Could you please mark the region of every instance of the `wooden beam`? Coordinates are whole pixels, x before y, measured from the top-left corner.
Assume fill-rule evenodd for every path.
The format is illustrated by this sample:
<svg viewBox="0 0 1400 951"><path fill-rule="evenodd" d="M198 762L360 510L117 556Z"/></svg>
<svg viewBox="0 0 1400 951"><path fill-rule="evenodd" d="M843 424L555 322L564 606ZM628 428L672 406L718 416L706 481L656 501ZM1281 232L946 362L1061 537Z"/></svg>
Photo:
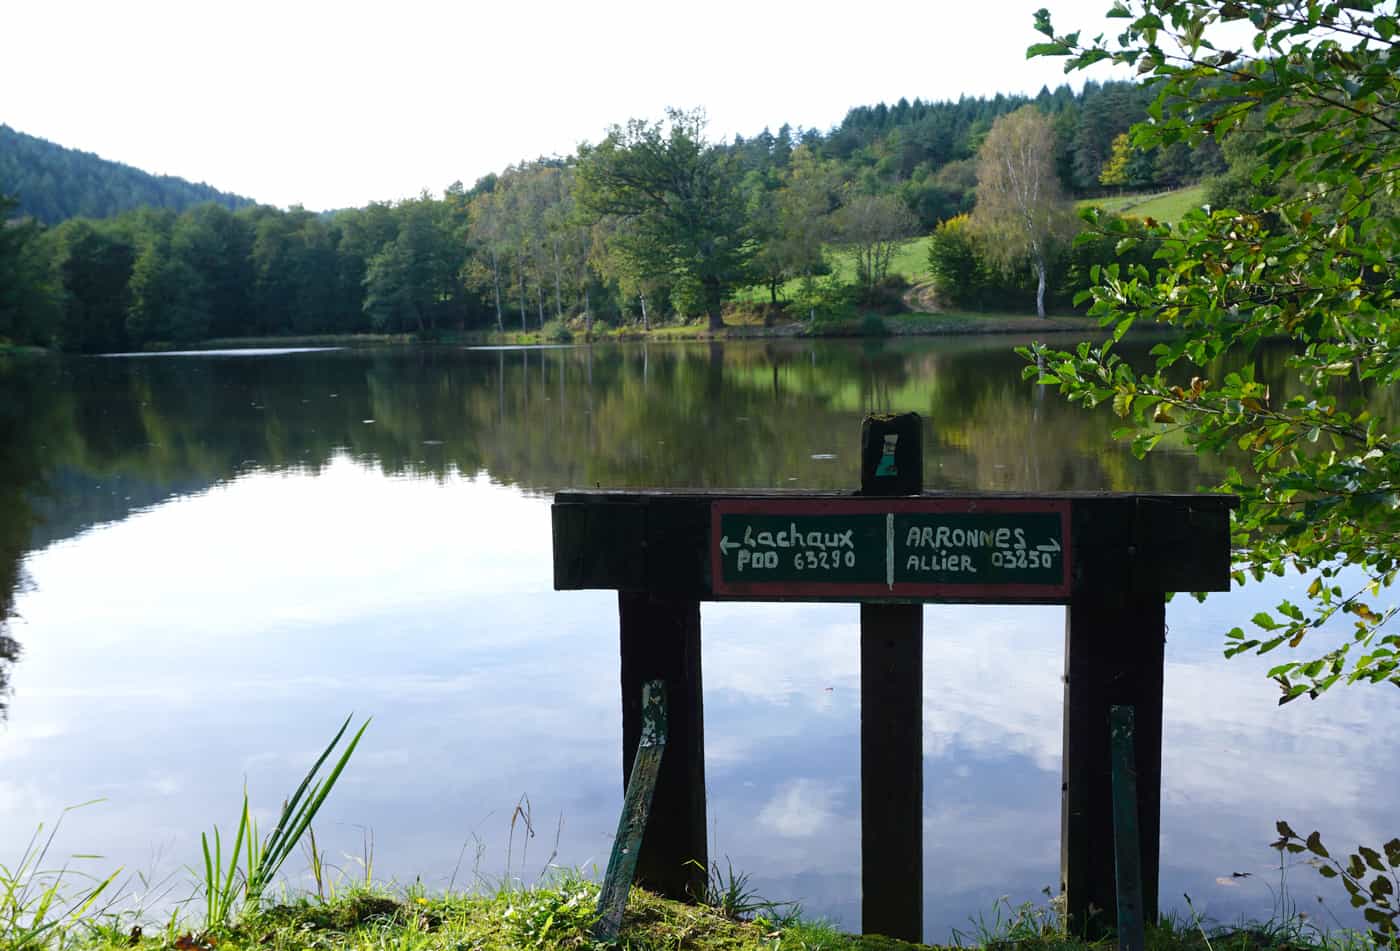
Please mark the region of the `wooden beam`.
<svg viewBox="0 0 1400 951"><path fill-rule="evenodd" d="M1119 951L1144 951L1145 941L1142 907L1142 873L1137 808L1137 789L1134 747L1134 707L1125 705L1114 705L1110 712L1111 777L1113 806L1117 928Z"/></svg>
<svg viewBox="0 0 1400 951"><path fill-rule="evenodd" d="M1062 805L1061 874L1071 933L1096 939L1116 927L1117 907L1110 747L1110 711L1115 704L1135 707L1134 764L1140 864L1143 871L1141 911L1144 922L1157 921L1160 834L1160 794L1165 605L1162 595L1104 591L1076 597L1067 610Z"/></svg>
<svg viewBox="0 0 1400 951"><path fill-rule="evenodd" d="M637 860L636 882L656 892L680 900L697 900L703 893L708 871L704 759L700 621L699 602L653 597L642 593L619 592L624 770L624 790L630 784L643 731L643 687L649 681L661 681L665 685L668 707L668 749L658 771L651 812Z"/></svg>
<svg viewBox="0 0 1400 951"><path fill-rule="evenodd" d="M607 589L654 593L680 599L714 600L712 513L715 502L830 502L834 512L844 505L867 505L873 497L836 493L753 492L583 491L558 493L553 507L555 588L560 590ZM1206 494L1049 493L962 493L926 492L901 498L949 503L994 500L1001 504L1062 502L1070 506L1071 550L1065 553L1072 567L1070 594L1013 599L1029 603L1068 603L1078 591L1122 590L1159 594L1171 591L1224 591L1229 589L1229 510L1237 504L1235 497ZM925 601L998 603L995 593L962 597L919 597ZM751 600L819 600L817 596L762 595Z"/></svg>
<svg viewBox="0 0 1400 951"><path fill-rule="evenodd" d="M631 773L627 780L623 806L597 904L598 919L591 931L595 940L611 944L617 940L648 820L668 734L666 693L664 681L652 681L644 685L642 701L642 731Z"/></svg>
<svg viewBox="0 0 1400 951"><path fill-rule="evenodd" d="M922 604L862 604L860 610L862 931L917 943L923 941L922 728L923 614ZM867 417L862 427L861 486L864 497L918 494L922 483L922 423L917 413L890 417Z"/></svg>

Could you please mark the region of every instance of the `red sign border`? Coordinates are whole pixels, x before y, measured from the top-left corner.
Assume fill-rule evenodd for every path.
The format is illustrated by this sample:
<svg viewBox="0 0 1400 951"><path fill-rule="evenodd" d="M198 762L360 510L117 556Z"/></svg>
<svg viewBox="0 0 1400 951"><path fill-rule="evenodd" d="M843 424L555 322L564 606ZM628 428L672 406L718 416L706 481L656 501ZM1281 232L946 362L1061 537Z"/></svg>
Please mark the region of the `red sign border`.
<svg viewBox="0 0 1400 951"><path fill-rule="evenodd" d="M1071 504L1070 500L996 499L977 497L925 499L853 497L803 500L759 499L724 500L711 503L711 592L716 598L737 600L775 598L815 598L823 600L972 600L992 603L1029 600L1066 600L1070 594L1072 561ZM1063 572L1060 584L928 584L897 582L891 587L885 583L724 582L720 546L722 515L739 514L792 515L925 514L950 512L961 514L1022 512L1060 515L1063 552Z"/></svg>

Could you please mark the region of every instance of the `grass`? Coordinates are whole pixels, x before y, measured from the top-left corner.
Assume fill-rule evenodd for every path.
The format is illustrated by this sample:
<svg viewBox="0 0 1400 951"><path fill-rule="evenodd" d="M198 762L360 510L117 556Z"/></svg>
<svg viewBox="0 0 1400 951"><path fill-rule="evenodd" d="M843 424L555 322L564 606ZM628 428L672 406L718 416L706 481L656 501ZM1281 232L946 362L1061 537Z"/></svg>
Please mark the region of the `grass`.
<svg viewBox="0 0 1400 951"><path fill-rule="evenodd" d="M1198 184L1170 191L1158 193L1138 193L1115 195L1082 200L1077 203L1078 207L1097 206L1107 211L1140 218L1152 217L1160 221L1172 223L1178 221L1188 211L1205 203L1206 185Z"/></svg>
<svg viewBox="0 0 1400 951"><path fill-rule="evenodd" d="M235 915L231 896L223 913L208 909L197 926L177 908L168 918L153 920L137 910L117 910L126 886L114 886L119 871L101 880L73 873L67 862L54 871L45 867L58 824L45 838L41 826L15 867L0 866L0 948L9 951L114 951L133 948L151 951L369 951L388 948L403 951L601 951L605 947L592 937L600 885L581 873L556 867L552 851L539 880L526 886L513 871L510 850L503 877L493 885L476 872L478 891L429 894L419 881L406 888L373 882L368 852L362 880L341 869L337 882L328 884L308 822L349 759L363 726L323 781L314 779L348 729L348 718L284 808L277 831L248 852L248 865L239 868L237 836L228 872L219 870L218 847L206 854L205 898L216 888L230 897L242 882L243 894ZM636 951L921 951L927 947L874 935L847 935L827 922L804 919L797 905L760 898L747 875L711 864L704 899L687 905L633 887L615 947ZM1146 951L1380 951L1372 936L1343 931L1324 933L1302 917L1285 897L1276 903L1277 920L1228 928L1207 928L1199 916L1169 918L1147 931ZM1111 936L1090 942L1065 934L1059 901L1014 906L1004 897L952 935L951 948L997 951L1110 951L1117 946ZM262 901L281 863L298 843L303 829L307 832L316 892L282 893L276 904ZM522 797L511 818L513 846L518 820L532 833L528 798ZM243 829L250 842L258 841L247 815L245 792Z"/></svg>
<svg viewBox="0 0 1400 951"><path fill-rule="evenodd" d="M899 245L891 261L889 274L906 277L912 284L927 278L929 236L925 235L907 240ZM828 250L828 258L832 273L844 283L853 283L856 279L855 252L844 250ZM743 288L736 296L736 300L748 302L765 302L770 300L770 292L766 286ZM779 287L780 300L791 300L800 291L801 279L797 278L788 281Z"/></svg>
<svg viewBox="0 0 1400 951"><path fill-rule="evenodd" d="M120 873L120 869L101 879L96 879L75 870L66 862L56 870L47 867L49 852L62 821L61 817L45 837L42 823L38 826L17 864L12 867L0 865L0 945L17 951L48 946L52 937L62 938L68 927L79 927ZM65 808L65 813L93 803ZM74 860L96 856L72 856Z"/></svg>
<svg viewBox="0 0 1400 951"><path fill-rule="evenodd" d="M488 892L429 895L422 888L356 887L328 900L306 895L260 910L222 928L192 932L175 920L147 926L119 916L97 917L48 932L39 944L9 944L10 934L0 935L0 947L99 951L133 948L155 951L279 951L314 949L357 951L374 949L492 951L531 948L552 951L601 948L590 936L598 892L597 884L574 872L559 871L531 888L500 888ZM762 909L735 915L718 906L682 904L633 888L617 946L634 951L785 951L918 951L927 947L878 936L846 934L826 922L770 914ZM1223 928L1207 928L1200 920L1175 918L1147 931L1146 951L1370 951L1375 947L1367 937L1350 933L1323 934L1296 920ZM952 948L997 951L1109 951L1117 946L1110 938L1089 942L1064 935L1054 904L1013 906L1004 898L953 935Z"/></svg>
<svg viewBox="0 0 1400 951"><path fill-rule="evenodd" d="M305 834L354 752L370 721L366 720L347 745L327 775L317 780L317 775L348 729L352 718L348 716L331 741L309 770L292 796L285 801L275 828L266 838L259 838L257 822L252 818L246 784L236 834L225 866L219 828L213 828L213 848L207 835L201 836L204 865L205 927L211 929L225 926L238 903L243 914L256 910L280 869ZM314 836L311 841L312 858L319 883L321 877Z"/></svg>

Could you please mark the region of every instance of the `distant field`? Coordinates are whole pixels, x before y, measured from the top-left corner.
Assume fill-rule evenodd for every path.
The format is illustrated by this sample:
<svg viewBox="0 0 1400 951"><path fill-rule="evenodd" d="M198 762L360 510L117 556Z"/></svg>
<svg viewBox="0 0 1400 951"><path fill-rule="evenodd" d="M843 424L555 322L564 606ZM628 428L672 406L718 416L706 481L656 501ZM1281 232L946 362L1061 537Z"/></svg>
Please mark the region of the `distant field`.
<svg viewBox="0 0 1400 951"><path fill-rule="evenodd" d="M1176 222L1188 211L1204 203L1206 187L1200 184L1154 194L1136 193L1081 200L1075 204L1079 207L1095 205L1109 211L1141 218L1149 216L1163 222ZM928 279L928 259L929 235L907 240L898 249L891 263L890 273L904 276L912 285ZM854 255L847 251L831 251L828 258L836 275L844 282L852 282L856 279ZM763 302L770 298L766 286L742 289L735 297L741 301ZM779 288L780 300L791 300L799 289L800 280L790 280Z"/></svg>
<svg viewBox="0 0 1400 951"><path fill-rule="evenodd" d="M1097 206L1109 211L1140 218L1151 217L1163 222L1176 222L1188 211L1205 203L1206 185L1199 184L1167 192L1152 194L1128 194L1081 200L1076 204L1080 207Z"/></svg>
<svg viewBox="0 0 1400 951"><path fill-rule="evenodd" d="M905 241L896 252L890 266L890 273L905 276L912 284L927 278L929 235ZM828 251L828 259L835 274L844 282L854 282L856 275L855 259L853 254L847 251ZM767 287L754 287L742 290L736 296L737 300L762 302L770 299ZM780 299L789 300L798 292L801 282L799 278L787 282L779 288Z"/></svg>

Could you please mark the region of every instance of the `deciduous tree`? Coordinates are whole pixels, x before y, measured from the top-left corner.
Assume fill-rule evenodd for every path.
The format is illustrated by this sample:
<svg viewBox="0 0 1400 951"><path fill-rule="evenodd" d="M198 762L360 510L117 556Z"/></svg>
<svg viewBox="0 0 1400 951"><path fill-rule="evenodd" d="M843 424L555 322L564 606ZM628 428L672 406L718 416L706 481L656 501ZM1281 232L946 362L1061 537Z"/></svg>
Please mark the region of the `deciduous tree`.
<svg viewBox="0 0 1400 951"><path fill-rule="evenodd" d="M1063 194L1055 169L1055 142L1053 121L1031 105L997 119L979 151L977 199L972 218L973 227L1004 267L1013 268L1029 265L1037 276L1036 314L1043 319L1046 315L1044 302L1050 258L1054 245L1068 235L1074 226L1070 206Z"/></svg>
<svg viewBox="0 0 1400 951"><path fill-rule="evenodd" d="M1292 570L1311 576L1304 596L1255 615L1251 634L1238 627L1227 633L1227 654L1311 647L1312 655L1283 660L1269 672L1281 689L1280 702L1319 694L1338 682L1400 682L1400 636L1386 629L1397 608L1381 603L1400 568L1400 460L1394 387L1400 380L1400 275L1397 188L1400 183L1400 23L1395 2L1259 2L1248 0L1119 0L1109 15L1126 21L1118 40L1082 42L1078 33L1056 34L1046 10L1037 14L1037 28L1047 36L1029 54L1067 56L1070 70L1106 60L1133 67L1155 86L1154 122L1135 127L1132 141L1143 149L1251 134L1258 165L1238 205L1191 211L1176 226L1150 222L1148 239L1161 243L1153 266L1113 264L1098 271L1090 308L1119 338L1137 320L1171 323L1180 333L1154 347L1155 364L1135 369L1109 343L1066 351L1033 346L1027 374L1087 405L1110 403L1141 454L1172 434L1200 452L1237 454L1241 465L1219 486L1242 497L1232 525L1238 583ZM1266 337L1293 340L1289 391L1274 390L1252 372L1252 349ZM1140 238L1116 224L1124 251ZM1230 42L1243 29L1254 34L1243 43ZM1222 376L1199 368L1224 364Z"/></svg>
<svg viewBox="0 0 1400 951"><path fill-rule="evenodd" d="M612 128L602 143L580 149L577 198L583 211L594 218L609 215L626 222L617 237L616 252L632 259L636 273L651 275L662 273L699 288L711 329L723 328L722 303L730 291L748 281L747 268L754 252L735 162L729 154L704 141L704 113L670 110L664 123L635 120Z"/></svg>

